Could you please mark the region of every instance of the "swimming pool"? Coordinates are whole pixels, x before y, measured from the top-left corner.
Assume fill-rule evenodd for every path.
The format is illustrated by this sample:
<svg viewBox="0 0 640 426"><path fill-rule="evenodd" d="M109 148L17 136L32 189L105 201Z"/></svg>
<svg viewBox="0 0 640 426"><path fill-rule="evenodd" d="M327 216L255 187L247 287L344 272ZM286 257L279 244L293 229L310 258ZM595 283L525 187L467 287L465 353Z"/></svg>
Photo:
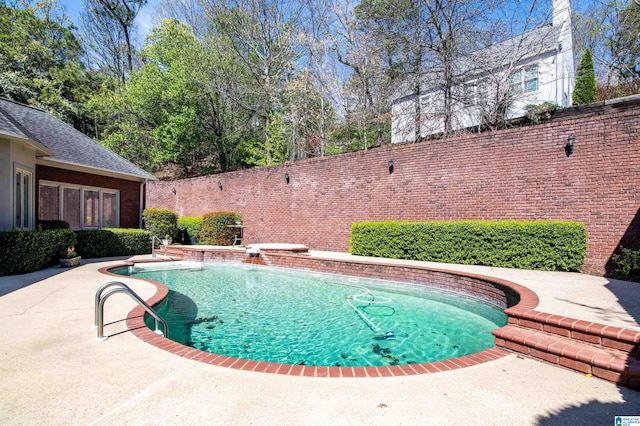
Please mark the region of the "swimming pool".
<svg viewBox="0 0 640 426"><path fill-rule="evenodd" d="M285 364L343 367L354 366L390 366L431 362L464 356L493 347L494 341L491 331L506 324L507 318L500 307L465 296L416 284L315 273L307 273L281 268L259 267L241 264L183 264L156 266L144 265L118 270L124 273L161 282L169 288L169 296L158 312L170 323L170 339L200 350L236 358Z"/></svg>

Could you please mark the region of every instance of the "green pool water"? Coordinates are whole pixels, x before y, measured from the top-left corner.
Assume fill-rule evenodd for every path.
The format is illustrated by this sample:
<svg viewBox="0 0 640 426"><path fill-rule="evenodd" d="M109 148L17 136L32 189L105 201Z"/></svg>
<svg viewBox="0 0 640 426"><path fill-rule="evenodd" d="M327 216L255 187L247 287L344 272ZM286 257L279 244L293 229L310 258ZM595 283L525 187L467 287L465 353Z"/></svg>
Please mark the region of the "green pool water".
<svg viewBox="0 0 640 426"><path fill-rule="evenodd" d="M239 264L184 264L179 267L157 270L149 266L120 269L122 274L151 279L164 283L170 290L168 302L158 311L169 324L169 335L172 340L205 351L238 358L279 363L324 366L378 366L430 362L467 355L493 347L494 341L491 331L506 324L508 318L499 308L458 294L440 291L421 285L303 272L285 269L250 266Z"/></svg>

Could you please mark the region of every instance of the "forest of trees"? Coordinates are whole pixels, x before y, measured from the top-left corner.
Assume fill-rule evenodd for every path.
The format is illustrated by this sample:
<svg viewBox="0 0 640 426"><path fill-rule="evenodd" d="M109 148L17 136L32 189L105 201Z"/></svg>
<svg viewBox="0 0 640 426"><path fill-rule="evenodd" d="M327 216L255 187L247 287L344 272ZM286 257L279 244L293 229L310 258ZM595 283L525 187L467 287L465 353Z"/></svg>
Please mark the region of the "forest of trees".
<svg viewBox="0 0 640 426"><path fill-rule="evenodd" d="M139 166L163 176L181 177L275 164L382 145L390 142L390 104L400 87L416 86L427 77L445 92L451 89L454 61L497 42L550 22L550 1L471 0L164 0L154 9L155 26L143 40L137 22L141 9L150 7L145 0L84 0L79 26L73 25L59 0L0 0L0 96L47 110ZM599 100L640 92L640 6L636 0L590 0L584 11L574 11L573 28L576 64L588 48L595 65ZM446 102L443 113L446 128Z"/></svg>

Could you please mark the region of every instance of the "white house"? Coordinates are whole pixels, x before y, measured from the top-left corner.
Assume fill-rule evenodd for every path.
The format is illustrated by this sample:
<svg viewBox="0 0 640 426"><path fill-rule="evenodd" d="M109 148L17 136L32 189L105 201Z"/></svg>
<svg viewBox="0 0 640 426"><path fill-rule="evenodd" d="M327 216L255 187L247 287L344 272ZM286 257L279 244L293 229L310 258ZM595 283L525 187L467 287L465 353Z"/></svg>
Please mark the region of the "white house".
<svg viewBox="0 0 640 426"><path fill-rule="evenodd" d="M526 116L528 105L537 105L547 102L564 107L571 106L575 78L572 41L570 0L552 0L552 24L541 27L476 52L455 64L455 72L462 77L463 83L453 87L451 101L453 106L450 123L453 130L473 129L486 123L497 115L506 120ZM392 103L392 143L414 142L418 133L420 138L445 132L444 95L441 87L423 84L420 90L418 106L416 91L405 86ZM423 81L438 81L432 70L426 72ZM416 122L419 122L420 130L416 133ZM503 114L495 114L502 108Z"/></svg>

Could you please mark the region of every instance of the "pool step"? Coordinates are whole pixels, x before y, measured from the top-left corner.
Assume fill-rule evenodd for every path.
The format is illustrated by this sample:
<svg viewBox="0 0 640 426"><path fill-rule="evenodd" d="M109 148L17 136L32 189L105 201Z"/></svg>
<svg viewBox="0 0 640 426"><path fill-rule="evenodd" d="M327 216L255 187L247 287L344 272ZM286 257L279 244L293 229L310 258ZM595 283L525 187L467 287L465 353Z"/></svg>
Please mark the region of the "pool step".
<svg viewBox="0 0 640 426"><path fill-rule="evenodd" d="M529 309L510 308L504 311L508 316L508 324L553 334L605 348L619 350L640 357L640 332L586 321L573 318L550 314Z"/></svg>
<svg viewBox="0 0 640 426"><path fill-rule="evenodd" d="M601 378L640 391L640 358L638 357L640 346L637 341L632 346L628 343L618 345L623 349L618 349L602 345L602 341L610 338L600 336L600 342L590 342L572 337L519 325L511 324L493 331L496 341L496 346L527 355L548 362Z"/></svg>
<svg viewBox="0 0 640 426"><path fill-rule="evenodd" d="M164 247L158 248L160 249L155 249L154 251L156 255L165 255L169 257L173 260L184 260L184 255L183 250L179 247L181 246L167 246L166 253Z"/></svg>

